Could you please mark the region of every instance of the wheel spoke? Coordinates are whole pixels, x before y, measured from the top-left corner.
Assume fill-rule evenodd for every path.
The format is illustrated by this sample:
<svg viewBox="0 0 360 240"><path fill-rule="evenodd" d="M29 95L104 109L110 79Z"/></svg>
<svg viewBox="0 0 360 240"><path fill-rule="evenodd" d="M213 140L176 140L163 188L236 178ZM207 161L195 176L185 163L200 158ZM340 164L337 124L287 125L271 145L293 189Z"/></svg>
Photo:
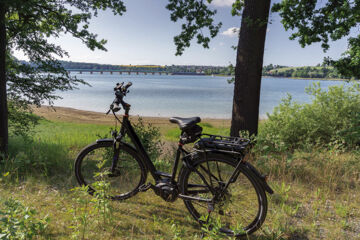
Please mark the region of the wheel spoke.
<svg viewBox="0 0 360 240"><path fill-rule="evenodd" d="M107 196L117 199L125 199L132 196L137 193L137 188L145 182L146 173L144 167L135 152L133 153L129 150L124 148L120 149L118 161L115 170L111 173L111 168L113 160L113 146L112 142L104 142L102 143L98 143L91 145L80 153L76 161L75 168L78 180L81 185L87 185L91 188L88 190L91 192L101 191L105 191ZM102 181L106 184L99 184L99 181Z"/></svg>
<svg viewBox="0 0 360 240"><path fill-rule="evenodd" d="M212 158L210 159L200 159L194 164L194 168L199 171L193 171L189 170L184 176L184 181L186 182L184 191L191 196L205 198L214 200L214 211L212 211L213 216L211 218L216 219L220 219L223 232L230 235L234 233L233 230L237 228L241 232L245 230L249 234L259 228L265 217L266 211L259 212L262 204L267 204L267 202L260 201L262 198L266 200L266 196L263 190L257 187L257 183L249 177L249 170L240 166L239 173L235 179L229 183L227 190L224 188L234 172L238 162L231 160L225 160ZM208 214L209 207L207 203L192 200L184 202L192 215L197 219ZM205 182L204 178L199 177L200 170L203 176L210 180L211 191ZM267 206L262 208L266 210Z"/></svg>

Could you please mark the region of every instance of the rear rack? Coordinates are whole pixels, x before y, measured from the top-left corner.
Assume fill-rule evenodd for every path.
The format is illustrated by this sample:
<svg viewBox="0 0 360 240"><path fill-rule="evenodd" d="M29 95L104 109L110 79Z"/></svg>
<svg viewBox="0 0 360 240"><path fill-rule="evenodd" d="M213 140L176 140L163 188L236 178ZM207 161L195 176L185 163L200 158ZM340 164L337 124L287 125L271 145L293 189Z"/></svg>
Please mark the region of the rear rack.
<svg viewBox="0 0 360 240"><path fill-rule="evenodd" d="M245 138L235 137L230 137L217 135L203 134L202 133L201 138L198 142L195 143L194 147L199 150L213 150L215 149L219 151L231 153L239 153L244 154L250 143L250 140Z"/></svg>

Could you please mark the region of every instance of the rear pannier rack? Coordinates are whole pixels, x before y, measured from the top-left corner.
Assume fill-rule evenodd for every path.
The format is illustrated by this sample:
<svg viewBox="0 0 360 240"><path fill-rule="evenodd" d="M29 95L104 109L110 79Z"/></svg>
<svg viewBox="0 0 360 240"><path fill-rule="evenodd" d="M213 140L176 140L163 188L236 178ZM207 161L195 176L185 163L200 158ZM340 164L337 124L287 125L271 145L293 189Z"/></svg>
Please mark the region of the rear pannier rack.
<svg viewBox="0 0 360 240"><path fill-rule="evenodd" d="M203 134L202 133L201 138L198 142L195 143L194 147L199 150L205 150L209 149L214 150L218 150L223 152L238 153L244 154L248 146L249 146L250 140L248 139L237 137L229 137L217 135Z"/></svg>

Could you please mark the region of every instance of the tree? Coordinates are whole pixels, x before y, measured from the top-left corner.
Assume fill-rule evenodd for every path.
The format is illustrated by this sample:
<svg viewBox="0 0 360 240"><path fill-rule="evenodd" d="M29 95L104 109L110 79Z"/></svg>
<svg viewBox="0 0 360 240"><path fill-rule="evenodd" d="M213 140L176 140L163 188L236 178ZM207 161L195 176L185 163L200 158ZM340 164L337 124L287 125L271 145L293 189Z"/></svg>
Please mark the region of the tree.
<svg viewBox="0 0 360 240"><path fill-rule="evenodd" d="M232 136L239 136L239 132L242 130L247 130L250 135L257 134L258 126L259 106L262 70L266 31L267 27L270 5L270 0L245 0L242 14L242 18L240 32L237 49L233 103L233 107L230 134ZM234 3L241 3L238 1Z"/></svg>
<svg viewBox="0 0 360 240"><path fill-rule="evenodd" d="M360 1L338 0L319 1L281 0L281 3L275 3L272 8L272 12L279 12L282 19L282 24L286 30L292 30L291 40L297 39L302 47L319 42L325 52L330 48L329 41L335 41L348 36L348 47L341 58L337 60L326 58L323 65L335 67L335 73L347 78L360 78L360 33L355 38L350 30L358 27L360 20ZM266 26L270 4L270 0L263 1L259 0L235 0L232 10L232 15L240 15L242 9L242 20L239 40L237 49L233 111L231 129L231 135L236 136L239 130L248 130L250 134L256 134L258 123L257 119L259 103L258 99L261 83L260 72L263 55L263 48L266 32ZM183 32L177 38L176 45L182 50L190 45L190 40L194 37L196 32L201 32L202 22L194 21L192 14L198 10L195 6L198 1L171 0L170 2L177 3L178 10L169 9L179 13L176 18L172 18L173 22L179 18L187 20L187 24L183 24ZM212 18L216 11L212 11L211 14L205 14L200 11L199 15L208 17L205 22L213 25ZM309 74L304 70L298 70L291 75L304 76ZM217 31L212 33L210 37L216 36ZM210 4L213 0L207 0ZM204 26L210 29L210 25ZM181 8L185 4L186 8ZM250 53L254 54L253 58Z"/></svg>
<svg viewBox="0 0 360 240"><path fill-rule="evenodd" d="M270 5L270 0L236 0L233 6L232 15L239 15L243 7L240 35L237 48L237 53L235 71L235 79L233 109L231 125L231 136L239 136L239 130L248 130L250 134L257 134L260 91L264 48L266 31ZM181 55L185 48L190 46L190 41L196 36L199 43L207 48L211 37L215 37L221 27L221 23L215 25L212 17L216 14L216 10L210 10L207 5L200 0L169 0L169 4L167 7L171 12L171 20L176 21L183 18L186 22L182 26L182 32L173 39L177 47L177 55ZM210 36L204 36L202 29L204 28L209 30ZM207 0L209 4L213 0Z"/></svg>
<svg viewBox="0 0 360 240"><path fill-rule="evenodd" d="M49 42L48 38L51 36L56 38L62 33L66 33L82 40L84 44L92 50L96 49L105 50L105 39L98 40L97 35L88 31L89 21L93 16L97 16L99 10L111 9L113 13L121 15L126 9L122 0L0 0L0 7L0 131L0 152L7 154L8 138L8 119L11 124L15 123L15 128L27 128L34 120L28 112L30 104L40 105L44 100L50 103L58 97L53 93L57 90L63 91L73 89L76 85L84 82L68 74L56 58L69 55L61 47ZM30 63L21 62L10 55L14 49L22 50L29 59ZM8 115L8 108L11 109Z"/></svg>
<svg viewBox="0 0 360 240"><path fill-rule="evenodd" d="M348 36L348 47L340 59L336 60L328 58L325 59L325 65L330 65L334 67L340 75L349 78L354 77L360 79L360 35L353 37L351 33L351 29L357 29L360 22L360 1L354 1L344 0L312 1L283 0L273 5L272 11L279 12L282 19L282 24L286 30L292 30L291 40L297 39L302 47L319 42L325 52L330 48L329 41L335 41Z"/></svg>
<svg viewBox="0 0 360 240"><path fill-rule="evenodd" d="M6 77L5 73L6 69L6 35L5 18L5 14L6 10L4 4L0 3L0 153L7 153L8 137L8 121L7 106L6 83L5 77ZM0 158L1 160L1 155Z"/></svg>

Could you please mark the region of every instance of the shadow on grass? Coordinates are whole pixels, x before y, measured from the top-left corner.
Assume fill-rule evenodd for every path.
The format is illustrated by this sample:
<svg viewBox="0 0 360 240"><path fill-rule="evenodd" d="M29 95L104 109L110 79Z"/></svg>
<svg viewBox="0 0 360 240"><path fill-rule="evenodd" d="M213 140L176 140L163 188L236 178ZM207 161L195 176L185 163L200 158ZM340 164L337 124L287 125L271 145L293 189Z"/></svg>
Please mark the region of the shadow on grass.
<svg viewBox="0 0 360 240"><path fill-rule="evenodd" d="M9 156L7 160L0 163L0 173L9 173L11 181L18 182L26 181L29 178L43 181L52 186L60 189L64 188L69 189L75 185L73 170L73 165L77 150L72 150L60 144L50 143L42 141L36 141L19 137L11 137L9 143Z"/></svg>

